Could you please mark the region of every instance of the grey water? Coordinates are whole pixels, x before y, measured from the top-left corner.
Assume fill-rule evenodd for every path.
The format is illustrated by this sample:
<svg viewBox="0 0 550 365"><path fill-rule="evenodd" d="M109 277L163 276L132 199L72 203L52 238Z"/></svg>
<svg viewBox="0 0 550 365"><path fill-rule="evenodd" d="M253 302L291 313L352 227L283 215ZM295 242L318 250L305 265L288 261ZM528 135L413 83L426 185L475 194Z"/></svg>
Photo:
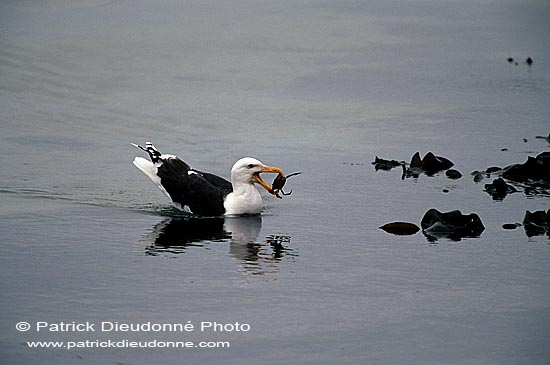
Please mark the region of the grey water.
<svg viewBox="0 0 550 365"><path fill-rule="evenodd" d="M3 364L430 364L549 364L550 355L550 238L546 235L528 236L523 228L504 230L502 224L521 223L525 212L550 208L548 191L529 195L524 188L498 202L482 190L491 178L475 183L471 171L519 163L550 148L545 138L550 131L550 6L547 1L379 1L196 1L54 0L0 2L0 276L0 354ZM289 172L303 172L286 183L291 195L278 199L263 193L265 209L260 217L198 219L177 213L162 194L130 162L142 152L129 145L151 140L164 153L176 154L196 168L228 177L232 162L249 155ZM377 228L394 220L418 223L429 208L479 214L486 230L478 237L430 240L421 233L398 237ZM448 157L464 177L452 181L443 174L401 180L401 170L376 171L370 163L376 157L408 161L416 151ZM218 342L230 343L230 348L99 348L83 344L110 340ZM193 331L99 331L101 322L125 324L193 324ZM94 323L95 331L36 329L37 323L53 323ZM29 348L27 341L73 341L83 345L73 349ZM200 324L211 322L226 325L225 330L200 329ZM17 323L30 323L29 331L17 331ZM243 332L235 330L236 323L248 325Z"/></svg>

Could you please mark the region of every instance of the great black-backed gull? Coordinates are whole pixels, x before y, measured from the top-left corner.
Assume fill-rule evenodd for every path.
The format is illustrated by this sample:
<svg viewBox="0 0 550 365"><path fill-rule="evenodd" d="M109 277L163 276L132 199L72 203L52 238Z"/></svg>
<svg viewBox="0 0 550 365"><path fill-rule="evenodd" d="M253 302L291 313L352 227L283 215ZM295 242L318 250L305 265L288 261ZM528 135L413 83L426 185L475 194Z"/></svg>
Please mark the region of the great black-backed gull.
<svg viewBox="0 0 550 365"><path fill-rule="evenodd" d="M262 197L254 185L257 182L271 194L275 194L274 190L260 177L260 173L276 173L284 176L284 172L279 168L266 165L256 159L249 157L242 158L235 163L231 170L231 182L213 174L193 169L184 161L173 155L161 154L151 142L147 142L144 147L131 143L136 147L141 149L149 154L151 161L141 157L135 157L133 164L147 176L174 204L177 208L197 215L206 216L257 214L262 211Z"/></svg>

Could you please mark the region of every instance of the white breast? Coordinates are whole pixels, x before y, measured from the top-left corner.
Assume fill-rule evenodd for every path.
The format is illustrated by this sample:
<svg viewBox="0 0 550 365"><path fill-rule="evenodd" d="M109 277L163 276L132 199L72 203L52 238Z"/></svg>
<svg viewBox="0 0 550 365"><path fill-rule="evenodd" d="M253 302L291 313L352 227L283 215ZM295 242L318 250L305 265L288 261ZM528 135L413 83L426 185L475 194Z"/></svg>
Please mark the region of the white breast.
<svg viewBox="0 0 550 365"><path fill-rule="evenodd" d="M252 185L248 185L245 187L237 190L227 195L224 202L225 214L228 215L255 214L261 213L262 207L262 199L260 194L256 188Z"/></svg>

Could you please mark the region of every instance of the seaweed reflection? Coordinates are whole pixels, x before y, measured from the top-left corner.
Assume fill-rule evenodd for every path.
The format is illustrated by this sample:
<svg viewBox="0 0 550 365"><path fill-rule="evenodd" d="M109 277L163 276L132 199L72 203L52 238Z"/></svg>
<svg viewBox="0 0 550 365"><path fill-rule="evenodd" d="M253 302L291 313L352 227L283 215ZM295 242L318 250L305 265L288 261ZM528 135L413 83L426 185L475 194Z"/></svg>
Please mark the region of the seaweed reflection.
<svg viewBox="0 0 550 365"><path fill-rule="evenodd" d="M145 253L152 256L172 256L185 253L189 249L195 247L208 247L217 242L229 243L229 256L237 260L243 272L254 274L264 274L277 271L279 262L285 257L291 258L296 256L295 252L288 246L290 242L290 236L284 235L269 235L262 241L258 241L262 226L262 216L244 216L242 217L213 218L191 217L171 217L155 225L150 233L143 236L141 241L146 242Z"/></svg>

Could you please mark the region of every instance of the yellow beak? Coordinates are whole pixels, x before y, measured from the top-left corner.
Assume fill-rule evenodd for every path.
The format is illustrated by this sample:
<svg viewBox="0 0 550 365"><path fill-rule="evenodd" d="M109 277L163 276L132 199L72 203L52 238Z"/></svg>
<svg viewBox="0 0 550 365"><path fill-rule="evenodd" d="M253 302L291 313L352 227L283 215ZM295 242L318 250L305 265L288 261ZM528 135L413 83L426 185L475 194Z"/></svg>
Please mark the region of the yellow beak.
<svg viewBox="0 0 550 365"><path fill-rule="evenodd" d="M274 191L271 186L270 186L261 178L259 174L264 172L267 173L277 173L284 176L284 173L282 169L275 167L264 165L263 164L262 169L262 170L258 172L253 174L253 176L254 180L267 190L270 194L275 195Z"/></svg>

